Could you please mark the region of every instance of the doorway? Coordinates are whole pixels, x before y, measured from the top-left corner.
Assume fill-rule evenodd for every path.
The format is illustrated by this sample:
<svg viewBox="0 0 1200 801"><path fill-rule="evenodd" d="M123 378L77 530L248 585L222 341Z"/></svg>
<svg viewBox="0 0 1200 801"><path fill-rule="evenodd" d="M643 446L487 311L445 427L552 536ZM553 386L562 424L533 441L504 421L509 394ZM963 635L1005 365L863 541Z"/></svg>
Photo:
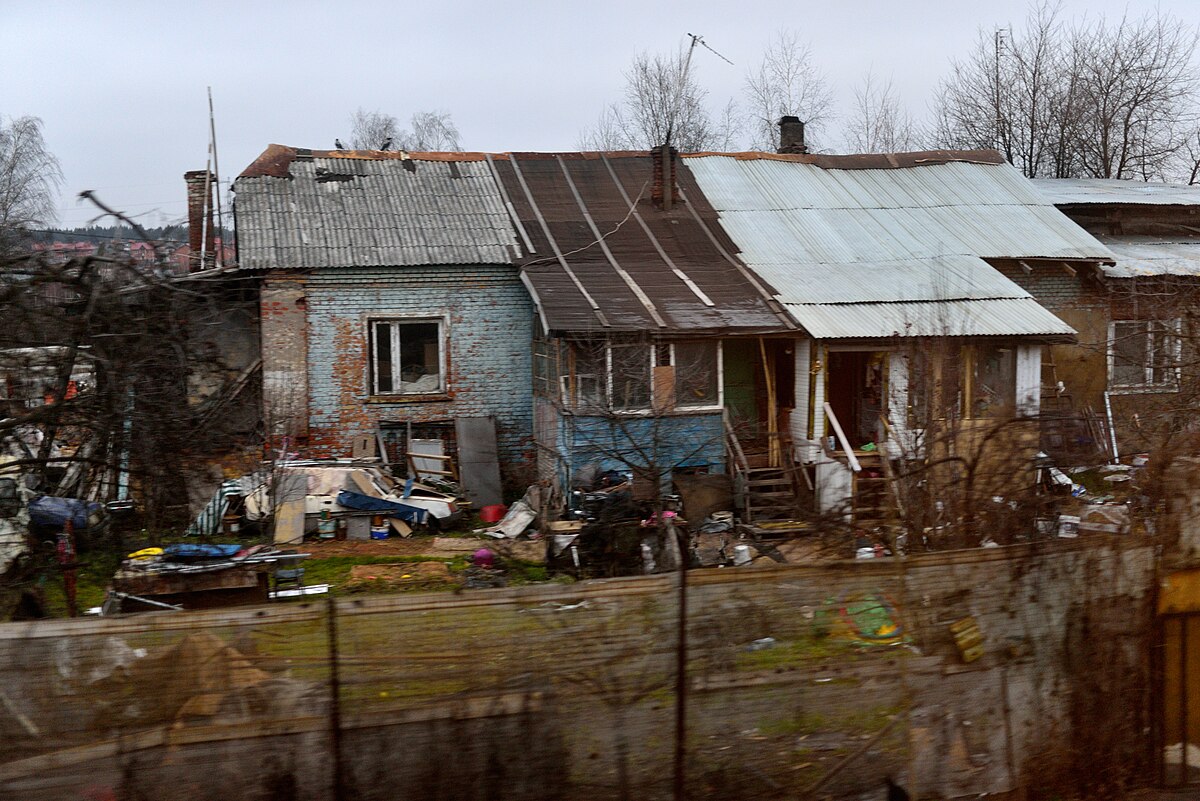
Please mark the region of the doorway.
<svg viewBox="0 0 1200 801"><path fill-rule="evenodd" d="M885 411L884 405L886 373L884 366L886 353L877 351L833 351L828 354L828 400L852 447L858 449L878 438L879 418Z"/></svg>

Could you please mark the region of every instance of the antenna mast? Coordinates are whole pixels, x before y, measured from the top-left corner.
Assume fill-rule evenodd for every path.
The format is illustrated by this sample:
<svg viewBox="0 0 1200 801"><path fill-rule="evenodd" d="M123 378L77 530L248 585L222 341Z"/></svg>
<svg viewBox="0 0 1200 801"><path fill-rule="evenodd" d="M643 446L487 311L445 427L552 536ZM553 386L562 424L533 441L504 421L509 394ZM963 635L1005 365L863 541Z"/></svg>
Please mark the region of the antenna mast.
<svg viewBox="0 0 1200 801"><path fill-rule="evenodd" d="M217 155L217 142L215 130L215 121L211 85L207 88L210 122L210 139L209 148L212 158L215 188L217 212L217 233L222 235L222 242L220 247L214 247L216 268L223 266L222 260L224 248L223 233L223 213L221 201L221 195L218 160ZM206 198L206 202L210 202L210 198Z"/></svg>
<svg viewBox="0 0 1200 801"><path fill-rule="evenodd" d="M1000 68L1001 52L1004 42L1005 28L996 28L994 36L994 74L995 92L994 101L995 105L996 143L998 149L1003 149L1003 118L1001 100Z"/></svg>
<svg viewBox="0 0 1200 801"><path fill-rule="evenodd" d="M668 122L666 144L670 145L675 122L681 112L684 93L687 87L687 80L693 53L697 45L700 45L731 65L734 63L712 48L704 41L703 36L687 33L686 35L691 39L684 65L681 73L679 85L675 100L675 106Z"/></svg>

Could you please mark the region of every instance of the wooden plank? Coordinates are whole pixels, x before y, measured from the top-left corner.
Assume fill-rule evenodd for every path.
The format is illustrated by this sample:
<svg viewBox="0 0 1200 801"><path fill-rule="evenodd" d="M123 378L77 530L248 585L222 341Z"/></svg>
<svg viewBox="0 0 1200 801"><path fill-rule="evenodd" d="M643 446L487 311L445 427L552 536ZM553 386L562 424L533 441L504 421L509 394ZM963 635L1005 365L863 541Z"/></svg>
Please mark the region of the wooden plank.
<svg viewBox="0 0 1200 801"><path fill-rule="evenodd" d="M825 401L824 408L827 417L834 430L839 442L848 458L850 469L856 473L861 472L862 468L853 450L849 444L846 438L842 428L830 403Z"/></svg>

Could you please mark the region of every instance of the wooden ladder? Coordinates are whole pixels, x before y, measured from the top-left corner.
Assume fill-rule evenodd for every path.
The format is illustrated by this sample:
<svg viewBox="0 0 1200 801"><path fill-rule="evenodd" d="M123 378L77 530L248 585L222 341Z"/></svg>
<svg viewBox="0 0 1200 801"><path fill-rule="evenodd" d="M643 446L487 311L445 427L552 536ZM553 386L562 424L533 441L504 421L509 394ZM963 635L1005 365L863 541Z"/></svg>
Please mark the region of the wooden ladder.
<svg viewBox="0 0 1200 801"><path fill-rule="evenodd" d="M1044 351L1045 355L1041 363L1041 411L1059 412L1070 411L1074 408L1072 396L1066 387L1058 377L1055 363L1048 347Z"/></svg>

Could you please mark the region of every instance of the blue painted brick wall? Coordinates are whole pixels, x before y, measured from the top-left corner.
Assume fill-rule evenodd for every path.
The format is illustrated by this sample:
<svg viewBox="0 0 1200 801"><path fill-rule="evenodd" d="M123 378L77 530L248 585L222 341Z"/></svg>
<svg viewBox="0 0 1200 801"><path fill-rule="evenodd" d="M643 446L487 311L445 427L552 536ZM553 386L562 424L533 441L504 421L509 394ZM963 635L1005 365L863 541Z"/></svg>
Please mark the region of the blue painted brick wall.
<svg viewBox="0 0 1200 801"><path fill-rule="evenodd" d="M633 467L654 466L668 474L672 468L706 466L713 472L724 472L724 431L721 413L706 414L615 417L562 416L563 429L559 441L563 445L574 445L570 452L564 449L559 451L570 470L577 471L590 464L596 464L601 471L612 470L627 472Z"/></svg>
<svg viewBox="0 0 1200 801"><path fill-rule="evenodd" d="M373 431L378 421L393 423L439 421L468 416L495 416L503 476L514 490L532 475L531 327L534 313L532 303L514 268L497 266L442 266L434 267L342 269L311 273L306 282L307 297L310 448L314 455L348 456L353 435ZM392 314L440 316L448 320L447 353L447 393L451 399L400 403L369 400L366 317Z"/></svg>

